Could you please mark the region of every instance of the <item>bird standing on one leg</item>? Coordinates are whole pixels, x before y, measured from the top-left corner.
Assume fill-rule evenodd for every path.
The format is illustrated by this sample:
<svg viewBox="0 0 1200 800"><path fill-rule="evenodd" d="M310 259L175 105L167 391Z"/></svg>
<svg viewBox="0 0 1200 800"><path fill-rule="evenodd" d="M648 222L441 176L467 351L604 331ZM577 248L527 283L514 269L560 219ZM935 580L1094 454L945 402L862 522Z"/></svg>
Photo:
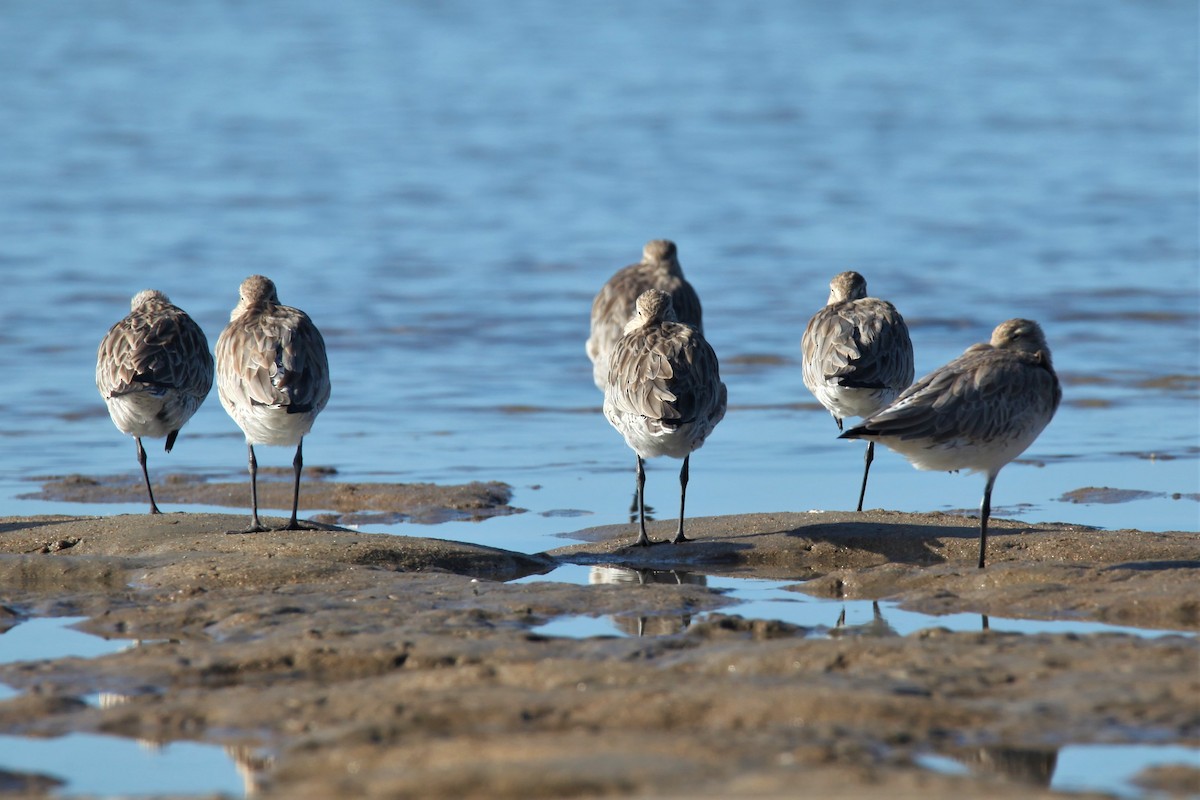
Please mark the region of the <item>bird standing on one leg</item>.
<svg viewBox="0 0 1200 800"><path fill-rule="evenodd" d="M987 477L981 506L979 568L984 568L992 488L999 471L1028 448L1052 418L1063 396L1044 335L1037 322L1014 318L996 326L989 343L972 345L964 354L926 376L904 391L892 404L839 437L874 440L905 456L917 469L953 471L962 469L985 472Z"/></svg>
<svg viewBox="0 0 1200 800"><path fill-rule="evenodd" d="M118 430L135 438L138 458L149 498L151 515L161 513L154 500L142 437L166 437L165 450L170 452L182 427L202 404L212 386L214 365L205 336L200 328L184 311L170 303L166 295L156 290L145 290L132 297L130 313L111 327L99 345L97 356L96 385Z"/></svg>
<svg viewBox="0 0 1200 800"><path fill-rule="evenodd" d="M604 414L637 455L637 498L640 532L635 544L644 546L652 543L645 530L644 459L662 455L683 459L680 475L681 494L679 523L674 542L688 541L684 534L684 515L690 453L702 446L707 436L726 413L727 389L720 379L717 357L698 329L677 321L669 294L652 288L637 298L635 315L625 327L625 333L612 351L605 389Z"/></svg>
<svg viewBox="0 0 1200 800"><path fill-rule="evenodd" d="M330 397L329 369L323 337L307 315L301 310L280 304L274 283L265 277L257 275L247 278L239 288L240 299L216 345L218 392L222 405L245 434L248 449L251 490L252 519L245 533L268 530L259 520L257 494L257 466L254 444L295 446L292 514L285 530L299 530L297 516L300 479L303 465L302 441Z"/></svg>
<svg viewBox="0 0 1200 800"><path fill-rule="evenodd" d="M908 329L902 317L890 302L867 296L866 280L858 272L848 271L837 275L831 280L828 304L811 318L802 336L803 379L807 388L833 416L840 431L847 416L867 417L888 405L912 382L914 376L913 351ZM870 468L874 455L874 442L869 442L866 450L864 472L856 510L861 512Z"/></svg>

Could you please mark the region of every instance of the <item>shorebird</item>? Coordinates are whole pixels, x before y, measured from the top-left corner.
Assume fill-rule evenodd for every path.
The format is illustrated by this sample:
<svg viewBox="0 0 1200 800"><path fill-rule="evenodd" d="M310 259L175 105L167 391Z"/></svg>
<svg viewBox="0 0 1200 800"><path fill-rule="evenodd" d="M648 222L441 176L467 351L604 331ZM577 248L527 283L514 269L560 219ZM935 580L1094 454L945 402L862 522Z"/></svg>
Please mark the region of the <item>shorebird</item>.
<svg viewBox="0 0 1200 800"><path fill-rule="evenodd" d="M300 479L303 465L302 441L330 397L329 369L324 342L319 330L302 310L280 304L274 282L256 274L242 281L239 301L216 345L218 392L223 407L245 434L250 472L252 517L247 533L268 530L259 520L256 482L257 468L254 444L295 446L293 501L290 520L284 530L299 530L297 514Z"/></svg>
<svg viewBox="0 0 1200 800"><path fill-rule="evenodd" d="M638 298L648 289L659 289L670 295L679 322L690 325L703 335L701 304L696 292L683 276L675 243L669 240L653 240L645 243L641 262L621 268L608 280L594 299L591 312L590 334L586 344L586 352L593 365L593 381L601 391L605 390L608 377L608 362L611 353L624 334L625 326L633 316Z"/></svg>
<svg viewBox="0 0 1200 800"><path fill-rule="evenodd" d="M848 271L836 275L831 281L827 304L811 318L802 336L803 380L807 388L832 415L840 432L845 417L868 417L891 403L914 379L912 346L907 326L891 302L867 296L866 280L858 272ZM864 472L856 510L861 512L870 468L874 455L874 442L869 442L866 450Z"/></svg>
<svg viewBox="0 0 1200 800"><path fill-rule="evenodd" d="M637 498L640 532L635 544L642 546L653 544L646 534L644 491L645 480L644 459L663 455L683 459L680 475L680 514L675 543L688 541L684 534L684 512L690 453L702 446L707 436L725 415L727 396L726 386L720 381L718 359L698 329L677 320L669 293L651 288L636 300L635 313L611 354L605 388L604 415L624 437L637 456Z"/></svg>
<svg viewBox="0 0 1200 800"><path fill-rule="evenodd" d="M962 355L914 383L889 406L842 434L840 438L860 438L879 442L904 456L919 470L984 472L987 476L981 507L979 568L984 568L992 488L999 470L1026 450L1051 420L1061 400L1061 389L1043 332L1035 321L1011 318L994 329L990 342L973 345Z"/></svg>
<svg viewBox="0 0 1200 800"><path fill-rule="evenodd" d="M97 354L96 385L107 406L112 421L120 431L135 438L137 453L149 498L151 515L161 513L155 502L148 473L143 437L166 437L165 450L170 453L182 427L202 404L212 386L214 365L204 333L184 311L170 303L166 295L156 290L144 290L132 297L130 313L111 327L100 343Z"/></svg>

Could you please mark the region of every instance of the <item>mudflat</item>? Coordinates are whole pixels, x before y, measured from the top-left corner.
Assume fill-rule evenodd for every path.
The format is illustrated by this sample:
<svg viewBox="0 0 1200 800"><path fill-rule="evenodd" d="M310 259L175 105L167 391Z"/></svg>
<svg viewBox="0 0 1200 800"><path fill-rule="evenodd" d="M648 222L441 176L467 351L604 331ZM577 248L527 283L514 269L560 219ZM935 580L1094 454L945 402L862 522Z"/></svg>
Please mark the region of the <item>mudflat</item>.
<svg viewBox="0 0 1200 800"><path fill-rule="evenodd" d="M0 519L0 630L33 616L86 616L84 631L141 643L109 656L0 664L0 681L23 691L0 704L0 734L47 736L92 731L160 742L187 740L224 745L257 795L266 798L643 796L1046 797L1059 747L1091 743L1200 743L1200 536L1192 532L1148 533L995 520L986 570L976 569L977 523L962 516L876 513L783 513L689 519L690 543L631 549L630 525L574 533L580 542L535 556L435 539L364 533L328 526L238 536L245 515L182 514ZM742 618L726 594L681 576L698 574L797 581L796 591L829 599L889 599L915 611L1104 622L1166 633L1027 634L930 628L902 637L880 627L812 630L778 621ZM553 582L505 583L566 562L679 575L679 580L584 586ZM548 637L535 629L553 619L578 615L611 617L626 636ZM1200 770L1193 765L1148 770L1137 778L1142 787L1176 795L1200 792ZM51 784L43 775L0 774L0 791L32 798ZM934 755L965 765L961 772L927 768ZM673 534L672 522L652 525L654 539ZM95 706L80 698L99 692L115 700Z"/></svg>

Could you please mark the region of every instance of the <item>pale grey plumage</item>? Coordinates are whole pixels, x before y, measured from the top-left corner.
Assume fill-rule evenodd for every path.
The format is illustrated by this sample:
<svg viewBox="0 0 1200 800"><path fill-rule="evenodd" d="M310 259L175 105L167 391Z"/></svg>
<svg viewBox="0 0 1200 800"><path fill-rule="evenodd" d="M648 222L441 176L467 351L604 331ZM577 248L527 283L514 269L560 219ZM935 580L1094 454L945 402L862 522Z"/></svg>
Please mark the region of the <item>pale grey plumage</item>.
<svg viewBox="0 0 1200 800"><path fill-rule="evenodd" d="M644 245L642 261L622 268L609 279L594 299L591 312L590 334L586 344L586 352L593 365L593 378L597 387L604 390L608 372L608 359L613 349L624 334L624 328L634 314L637 299L648 289L658 289L670 294L678 321L693 326L703 334L701 303L694 289L683 276L675 243L668 240L652 240Z"/></svg>
<svg viewBox="0 0 1200 800"><path fill-rule="evenodd" d="M867 281L858 272L846 271L831 279L827 304L810 319L802 338L802 373L805 386L833 416L840 431L843 426L843 419L852 416L867 417L885 407L912 383L914 375L913 349L906 323L893 305L884 300L867 296ZM869 441L865 457L865 466L857 507L861 512L870 468L874 454L874 443Z"/></svg>
<svg viewBox="0 0 1200 800"><path fill-rule="evenodd" d="M717 356L697 328L676 321L670 295L654 288L642 294L636 302L636 311L611 355L605 389L604 414L637 455L637 501L641 529L636 544L650 544L645 528L644 491L644 458L663 455L682 459L680 519L675 542L685 541L683 522L690 453L700 447L727 410L727 390L720 378Z"/></svg>
<svg viewBox="0 0 1200 800"><path fill-rule="evenodd" d="M1063 396L1044 334L1036 322L1013 318L996 327L989 343L972 345L959 357L917 381L887 407L844 434L842 438L861 438L880 442L905 456L917 469L950 471L964 469L988 474L981 510L981 540L979 566L985 566L987 525L993 484L999 471L1028 448L1052 418Z"/></svg>
<svg viewBox="0 0 1200 800"><path fill-rule="evenodd" d="M214 366L205 336L199 326L182 310L171 303L165 294L156 290L145 290L132 297L130 313L110 328L97 349L96 384L117 429L135 438L138 457L149 497L150 513L160 513L153 496L141 437L166 437L165 450L170 453L181 428L202 404L212 387Z"/></svg>
<svg viewBox="0 0 1200 800"><path fill-rule="evenodd" d="M292 516L286 529L298 529L297 513L303 439L330 397L330 377L324 341L318 329L302 310L280 304L274 283L257 274L246 279L240 286L238 303L216 345L218 392L222 405L246 435L251 479L252 520L248 531L265 530L258 518L256 483L257 466L253 446L259 444L296 446Z"/></svg>

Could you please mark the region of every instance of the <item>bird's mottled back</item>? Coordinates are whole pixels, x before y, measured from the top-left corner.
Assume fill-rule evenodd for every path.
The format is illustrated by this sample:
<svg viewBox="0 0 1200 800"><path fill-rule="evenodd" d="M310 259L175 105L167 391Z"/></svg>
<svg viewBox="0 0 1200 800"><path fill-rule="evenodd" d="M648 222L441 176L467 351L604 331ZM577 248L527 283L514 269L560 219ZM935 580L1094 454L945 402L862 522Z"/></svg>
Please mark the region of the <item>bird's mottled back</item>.
<svg viewBox="0 0 1200 800"><path fill-rule="evenodd" d="M183 310L172 304L165 293L148 288L132 296L130 313L111 327L99 345L97 356L96 381L98 389L106 400L139 391L151 391L158 394L172 390L186 396L179 413L170 415L176 428L188 419L210 391L213 379L213 361L203 331ZM166 434L144 433L149 436Z"/></svg>
<svg viewBox="0 0 1200 800"><path fill-rule="evenodd" d="M858 272L846 271L831 279L829 301L809 321L801 341L803 379L807 388L838 421L849 416L867 416L884 407L912 382L914 375L913 349L906 323L893 305L885 300L867 296L866 279Z"/></svg>
<svg viewBox="0 0 1200 800"><path fill-rule="evenodd" d="M591 311L590 334L586 344L586 351L593 364L593 377L597 387L603 389L607 375L608 359L613 349L624 333L625 327L634 314L637 298L650 289L660 289L671 296L677 320L703 331L701 303L696 292L683 276L675 243L669 240L659 239L645 243L641 262L622 268L610 278L594 299Z"/></svg>
<svg viewBox="0 0 1200 800"><path fill-rule="evenodd" d="M641 436L658 436L691 425L693 433L670 448L679 452L663 452L677 457L698 447L725 413L726 388L720 379L716 355L703 336L694 328L676 321L670 296L659 290L648 290L637 299L635 316L626 327L626 332L612 353L606 385L605 412L611 423L624 433L636 451L640 448L634 444ZM639 451L647 457L657 454L648 446Z"/></svg>
<svg viewBox="0 0 1200 800"><path fill-rule="evenodd" d="M856 437L880 436L880 440L908 456L919 468L995 470L1023 451L1049 422L1061 401L1061 386L1054 371L1043 331L1034 321L1015 319L999 324L992 333L991 343L972 345L962 355L916 381L888 407L865 421L857 430Z"/></svg>
<svg viewBox="0 0 1200 800"><path fill-rule="evenodd" d="M324 408L330 395L330 382L325 344L319 331L305 312L279 303L274 283L266 277L255 275L246 279L240 286L239 301L216 345L219 395L223 406L247 433L250 440L262 443L292 443L306 432L317 414ZM312 418L275 421L268 409L280 410L288 415L305 414Z"/></svg>

